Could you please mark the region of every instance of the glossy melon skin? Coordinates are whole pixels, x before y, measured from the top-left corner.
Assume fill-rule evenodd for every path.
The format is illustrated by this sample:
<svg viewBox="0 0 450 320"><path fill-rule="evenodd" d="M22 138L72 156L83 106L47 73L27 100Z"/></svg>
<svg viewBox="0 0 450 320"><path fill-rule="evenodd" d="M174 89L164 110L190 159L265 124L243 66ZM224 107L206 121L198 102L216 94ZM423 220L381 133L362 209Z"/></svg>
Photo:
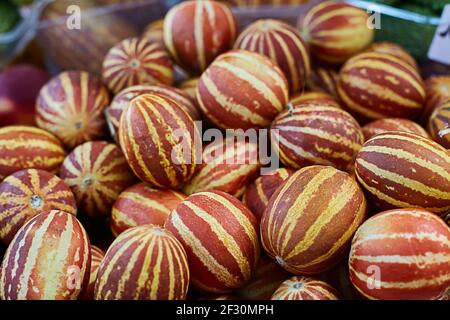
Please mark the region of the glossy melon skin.
<svg viewBox="0 0 450 320"><path fill-rule="evenodd" d="M338 300L338 293L333 287L328 284L324 282L310 277L300 276L295 276L283 282L272 295L271 300Z"/></svg>

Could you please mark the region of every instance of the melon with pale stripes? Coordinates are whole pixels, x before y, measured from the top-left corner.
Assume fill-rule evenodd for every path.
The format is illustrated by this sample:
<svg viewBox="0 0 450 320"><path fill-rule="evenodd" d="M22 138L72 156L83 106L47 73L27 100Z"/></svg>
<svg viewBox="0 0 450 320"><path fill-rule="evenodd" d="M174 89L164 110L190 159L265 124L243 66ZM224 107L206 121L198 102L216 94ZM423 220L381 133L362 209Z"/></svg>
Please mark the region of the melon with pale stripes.
<svg viewBox="0 0 450 320"><path fill-rule="evenodd" d="M139 183L127 189L120 194L115 203L112 209L112 214L110 222L112 232L116 236L128 229L137 226L149 224L163 226L168 216L186 197L183 193L168 189L155 189L148 186L143 183Z"/></svg>
<svg viewBox="0 0 450 320"><path fill-rule="evenodd" d="M329 166L309 166L295 172L272 196L261 221L261 234L262 244L268 255L289 272L296 274L316 274L328 270L338 263L349 246L354 233L365 218L366 212L366 203L363 192L354 179L346 173Z"/></svg>
<svg viewBox="0 0 450 320"><path fill-rule="evenodd" d="M294 276L287 280L282 283L276 290L273 294L270 300L339 300L337 291L333 287L327 283L310 277L302 276Z"/></svg>
<svg viewBox="0 0 450 320"><path fill-rule="evenodd" d="M117 142L119 140L118 135L120 120L120 118L123 112L133 99L140 95L147 94L153 94L171 99L178 103L180 107L184 109L191 117L194 121L200 119L200 114L193 99L182 90L162 84L157 84L155 85L139 85L128 87L117 94L113 99L107 111L107 121L111 134Z"/></svg>
<svg viewBox="0 0 450 320"><path fill-rule="evenodd" d="M26 223L17 233L8 247L2 262L0 276L0 300L76 300L85 289L88 283L91 258L89 239L83 227L74 215L58 210L53 210L38 214Z"/></svg>
<svg viewBox="0 0 450 320"><path fill-rule="evenodd" d="M434 141L412 133L400 132L387 132L373 137L365 143L357 157L355 166L357 178L374 204L384 210L396 208L420 207L437 214L444 214L450 210L450 155L448 151Z"/></svg>
<svg viewBox="0 0 450 320"><path fill-rule="evenodd" d="M426 79L425 83L426 99L425 107L421 117L421 121L427 125L429 118L434 110L446 102L450 101L450 75L436 75L430 77Z"/></svg>
<svg viewBox="0 0 450 320"><path fill-rule="evenodd" d="M84 293L82 294L81 299L86 300L93 300L94 296L94 290L98 272L100 265L104 257L105 253L99 248L95 246L91 245L91 258L90 273L89 282L87 287Z"/></svg>
<svg viewBox="0 0 450 320"><path fill-rule="evenodd" d="M56 173L64 159L65 154L61 142L55 136L44 130L29 126L5 126L0 129L0 181L19 170L32 168L45 170L54 173Z"/></svg>
<svg viewBox="0 0 450 320"><path fill-rule="evenodd" d="M279 66L288 80L290 92L297 92L304 89L306 81L310 74L310 59L308 49L303 41L299 32L292 26L282 21L271 19L260 19L250 25L239 35L234 46L235 49L242 49L258 53L267 56Z"/></svg>
<svg viewBox="0 0 450 320"><path fill-rule="evenodd" d="M165 49L160 43L151 41L145 37L141 38L129 38L123 40L110 49L103 61L102 71L103 81L113 93L117 93L128 87L136 85L162 83L170 86L174 82L173 66L169 56Z"/></svg>
<svg viewBox="0 0 450 320"><path fill-rule="evenodd" d="M414 119L421 114L425 100L425 93L424 84L417 70L406 62L390 54L378 53L369 53L360 54L352 58L342 67L338 84L338 92L341 100L345 107L356 117L362 121L366 121L375 120L383 118L407 118Z"/></svg>
<svg viewBox="0 0 450 320"><path fill-rule="evenodd" d="M147 25L142 33L142 37L147 39L154 43L159 43L163 48L165 47L164 42L163 35L163 31L164 19L159 19L155 21L154 21Z"/></svg>
<svg viewBox="0 0 450 320"><path fill-rule="evenodd" d="M333 68L329 68L321 66L317 66L312 69L310 76L307 80L306 86L309 90L314 91L318 91L326 93L332 96L333 98L338 99L337 87L339 78L339 73L335 70Z"/></svg>
<svg viewBox="0 0 450 320"><path fill-rule="evenodd" d="M136 175L144 182L159 188L180 189L193 175L197 167L198 155L201 149L199 133L192 119L184 109L175 101L169 98L152 94L144 94L132 100L131 104L125 109L121 117L119 128L119 138L120 144L130 166Z"/></svg>
<svg viewBox="0 0 450 320"><path fill-rule="evenodd" d="M63 180L72 190L76 198L79 209L84 213L92 218L109 216L111 212L111 208L120 193L126 188L133 184L135 177L131 171L121 150L114 144L103 141L94 141L92 142L87 142L75 148L65 159L61 167L60 176Z"/></svg>
<svg viewBox="0 0 450 320"><path fill-rule="evenodd" d="M261 167L258 151L258 144L254 142L249 142L234 135L223 140L218 140L209 144L204 148L202 156L202 162L192 178L183 189L184 193L190 195L197 192L211 190L217 190L225 192L237 197L241 197L245 191L250 182L259 176Z"/></svg>
<svg viewBox="0 0 450 320"><path fill-rule="evenodd" d="M200 292L223 293L232 292L241 287L250 279L256 267L260 252L257 220L249 210L238 200L230 195L220 191L198 192L188 197L170 214L165 226L182 244L186 250L191 272L191 285Z"/></svg>
<svg viewBox="0 0 450 320"><path fill-rule="evenodd" d="M66 71L52 78L41 90L36 102L36 122L39 127L52 133L61 140L67 149L71 149L84 142L99 139L105 136L107 132L106 122L103 112L110 102L108 91L96 77L84 71Z"/></svg>
<svg viewBox="0 0 450 320"><path fill-rule="evenodd" d="M428 124L428 130L433 140L437 142L445 148L450 150L450 99L448 102L437 108L433 112L430 117Z"/></svg>
<svg viewBox="0 0 450 320"><path fill-rule="evenodd" d="M247 129L255 127L264 127L270 124L277 114L284 109L288 101L288 86L286 78L280 69L268 58L259 54L244 50L232 50L218 57L201 76L197 88L197 100L205 117L218 127L224 129Z"/></svg>
<svg viewBox="0 0 450 320"><path fill-rule="evenodd" d="M416 69L420 70L416 61L412 55L405 49L396 43L384 41L382 42L376 42L370 45L367 51L370 52L376 52L381 53L390 54L406 62Z"/></svg>
<svg viewBox="0 0 450 320"><path fill-rule="evenodd" d="M319 91L311 91L307 92L296 94L290 97L288 108L292 107L303 106L307 106L311 104L320 105L327 105L342 109L337 100L327 93Z"/></svg>
<svg viewBox="0 0 450 320"><path fill-rule="evenodd" d="M398 118L385 118L383 119L375 120L363 126L362 128L365 140L366 141L375 136L379 134L391 131L396 131L413 133L421 136L426 138L430 138L426 130L422 126L415 122L408 119Z"/></svg>
<svg viewBox="0 0 450 320"><path fill-rule="evenodd" d="M282 268L264 254L261 254L256 270L251 278L244 287L240 288L236 293L238 297L244 300L269 300L274 292L281 284L292 275Z"/></svg>
<svg viewBox="0 0 450 320"><path fill-rule="evenodd" d="M76 203L75 198L69 187L58 177L46 171L38 169L27 169L16 172L5 178L0 184L0 240L4 245L8 245L16 233L27 221L41 212L53 210L61 210L76 215Z"/></svg>
<svg viewBox="0 0 450 320"><path fill-rule="evenodd" d="M181 82L178 86L178 88L185 92L187 94L191 97L191 99L195 100L195 103L197 103L197 99L196 95L199 78L192 78Z"/></svg>
<svg viewBox="0 0 450 320"><path fill-rule="evenodd" d="M274 171L264 174L259 177L248 186L243 196L242 201L252 212L259 222L266 208L270 198L278 187L286 181L294 172L293 170L285 168L280 168Z"/></svg>
<svg viewBox="0 0 450 320"><path fill-rule="evenodd" d="M305 16L300 18L299 25L304 40L309 44L311 51L313 57L327 64L338 65L344 62L353 56L361 52L371 44L374 34L374 30L368 26L369 17L368 13L364 10L342 2L334 1L323 1L310 9Z"/></svg>
<svg viewBox="0 0 450 320"><path fill-rule="evenodd" d="M450 288L450 228L437 216L425 210L407 208L387 211L377 214L365 222L358 230L353 239L351 249L349 261L350 279L359 292L369 299L386 300L410 300L439 299Z"/></svg>
<svg viewBox="0 0 450 320"><path fill-rule="evenodd" d="M180 242L169 232L160 226L148 225L130 228L118 236L106 253L100 265L95 286L94 296L96 300L185 300L188 291L190 274L186 252Z"/></svg>
<svg viewBox="0 0 450 320"><path fill-rule="evenodd" d="M164 18L163 35L166 48L169 52L176 63L188 71L194 74L201 74L216 57L232 48L237 35L237 27L235 19L229 7L222 3L214 1L198 0L200 1L185 1L171 8Z"/></svg>
<svg viewBox="0 0 450 320"><path fill-rule="evenodd" d="M364 141L363 134L361 128L355 119L345 111L328 104L312 104L304 105L300 104L286 110L279 114L273 122L271 126L271 139L273 148L278 152L281 162L287 166L296 169L315 164L333 166L339 169L349 171L353 169L355 158Z"/></svg>

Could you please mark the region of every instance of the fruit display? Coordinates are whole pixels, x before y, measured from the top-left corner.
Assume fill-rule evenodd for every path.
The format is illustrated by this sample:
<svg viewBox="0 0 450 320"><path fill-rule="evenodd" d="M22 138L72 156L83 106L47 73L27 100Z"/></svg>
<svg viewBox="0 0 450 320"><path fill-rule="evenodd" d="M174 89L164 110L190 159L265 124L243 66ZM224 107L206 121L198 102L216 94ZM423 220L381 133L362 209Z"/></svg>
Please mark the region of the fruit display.
<svg viewBox="0 0 450 320"><path fill-rule="evenodd" d="M324 165L333 166L339 169L350 171L353 167L356 156L364 141L363 134L361 128L355 119L348 113L331 105L323 104L318 105L314 104L304 105L300 104L283 111L276 117L271 126L271 138L273 146L278 152L282 163L291 168L297 169L310 165Z"/></svg>
<svg viewBox="0 0 450 320"><path fill-rule="evenodd" d="M353 235L366 216L366 202L363 192L356 182L347 174L331 167L323 166L309 166L295 172L272 196L261 220L261 236L262 244L267 253L281 266L288 271L295 274L316 274L332 268L340 259L349 245Z"/></svg>
<svg viewBox="0 0 450 320"><path fill-rule="evenodd" d="M19 229L30 219L40 213L53 210L59 210L76 215L76 201L69 187L58 177L46 171L37 169L27 169L16 172L5 178L0 184L0 241L7 246Z"/></svg>
<svg viewBox="0 0 450 320"><path fill-rule="evenodd" d="M112 134L116 141L118 141L118 131L121 115L130 102L139 95L148 94L155 94L169 98L173 100L190 115L193 120L200 120L200 115L194 102L190 96L180 89L161 84L155 85L143 85L131 86L119 92L112 100L107 112L107 119L111 134Z"/></svg>
<svg viewBox="0 0 450 320"><path fill-rule="evenodd" d="M310 73L310 59L307 48L300 35L299 31L290 25L277 20L267 19L263 19L255 22L242 31L237 39L234 47L237 49L243 49L258 53L267 56L278 65L285 75L288 81L290 92L298 92L304 88Z"/></svg>
<svg viewBox="0 0 450 320"><path fill-rule="evenodd" d="M189 284L190 274L185 250L178 240L169 232L158 226L146 225L128 229L116 238L106 253L100 265L94 291L95 300L148 300L176 300L185 299Z"/></svg>
<svg viewBox="0 0 450 320"><path fill-rule="evenodd" d="M171 85L174 77L172 63L167 53L160 44L144 37L142 38L129 38L124 40L109 50L103 62L103 71L102 69L103 80L112 92L117 93L124 89L134 85L161 83Z"/></svg>
<svg viewBox="0 0 450 320"><path fill-rule="evenodd" d="M323 1L315 6L303 17L299 23L299 27L302 33L303 38L310 46L313 57L322 62L332 65L341 64L356 54L360 53L370 45L373 39L374 34L374 30L368 27L368 13L363 10L342 2L334 1Z"/></svg>
<svg viewBox="0 0 450 320"><path fill-rule="evenodd" d="M0 126L15 125L35 125L35 102L41 88L46 84L50 77L46 71L32 65L23 64L10 67L0 73Z"/></svg>
<svg viewBox="0 0 450 320"><path fill-rule="evenodd" d="M186 197L183 193L172 190L166 190L154 189L149 187L142 182L124 190L118 197L112 209L111 224L111 229L114 235L118 235L127 229L138 226L149 224L163 226L168 216Z"/></svg>
<svg viewBox="0 0 450 320"><path fill-rule="evenodd" d="M363 187L373 203L381 209L405 208L418 207L439 214L445 214L450 208L450 155L448 151L438 144L429 139L423 137L416 134L404 132L387 132L375 136L367 141L361 149L356 160L355 170L358 181Z"/></svg>
<svg viewBox="0 0 450 320"><path fill-rule="evenodd" d="M109 95L106 89L97 78L84 71L71 71L64 72L52 78L41 90L36 102L36 122L39 127L52 133L61 140L66 147L71 149L84 142L95 140L104 137L106 133L106 123L103 114L104 110L109 103Z"/></svg>
<svg viewBox="0 0 450 320"><path fill-rule="evenodd" d="M365 141L379 134L391 131L397 131L413 133L419 135L423 137L428 138L429 136L426 130L419 124L415 122L408 119L396 118L385 118L383 119L375 120L363 126L362 129L364 135Z"/></svg>
<svg viewBox="0 0 450 320"><path fill-rule="evenodd" d="M338 300L338 295L335 289L328 284L322 281L313 278L302 276L295 276L285 281L278 287L270 299L275 300Z"/></svg>
<svg viewBox="0 0 450 320"><path fill-rule="evenodd" d="M422 209L396 209L377 214L365 222L353 237L349 262L350 276L351 281L361 294L370 299L438 299L446 293L450 283L450 249L448 245L450 238L450 229L443 221L434 214Z"/></svg>
<svg viewBox="0 0 450 320"><path fill-rule="evenodd" d="M188 114L176 101L160 95L144 94L132 100L121 116L119 134L120 144L130 167L141 180L154 186L178 189L184 185L195 173L197 152L195 143L198 132L192 119ZM184 143L178 143L178 139L183 139Z"/></svg>
<svg viewBox="0 0 450 320"><path fill-rule="evenodd" d="M241 197L245 191L247 185L257 177L260 171L261 165L258 158L258 144L251 142L247 142L235 137L231 137L222 141L212 142L205 147L202 154L203 163L199 167L193 177L182 190L188 195L203 191L213 190L217 190L225 192L237 197Z"/></svg>
<svg viewBox="0 0 450 320"><path fill-rule="evenodd" d="M338 90L339 96L347 109L359 119L363 121L374 120L389 117L395 117L415 119L421 114L425 100L425 91L423 82L417 70L406 62L390 54L373 52L368 52L357 55L347 61L341 70L338 85Z"/></svg>
<svg viewBox="0 0 450 320"><path fill-rule="evenodd" d="M20 170L33 168L45 170L54 173L58 170L64 159L64 150L59 140L51 134L41 129L29 126L6 126L0 128L0 180Z"/></svg>
<svg viewBox="0 0 450 320"><path fill-rule="evenodd" d="M215 58L222 53L230 49L233 45L237 35L237 25L234 17L228 6L220 2L200 0L196 1L185 1L171 8L164 18L163 35L166 48L176 62L188 71L197 74L202 73Z"/></svg>
<svg viewBox="0 0 450 320"><path fill-rule="evenodd" d="M282 71L267 57L244 50L232 50L218 57L201 76L197 86L197 99L204 116L218 127L225 129L245 129L267 126L279 112L283 110L288 100L288 83Z"/></svg>
<svg viewBox="0 0 450 320"><path fill-rule="evenodd" d="M428 129L432 138L441 145L445 148L450 149L450 99L448 102L437 108L433 112L430 117L428 125Z"/></svg>
<svg viewBox="0 0 450 320"><path fill-rule="evenodd" d="M0 299L5 300L76 300L86 287L88 283L91 258L89 239L83 227L74 215L58 210L53 210L40 213L27 222L17 233L14 237L6 252L1 265L0 280ZM48 260L49 255L53 257L50 264Z"/></svg>
<svg viewBox="0 0 450 320"><path fill-rule="evenodd" d="M112 206L121 192L132 184L135 178L130 169L120 149L114 144L103 141L96 141L92 142L87 142L75 148L65 159L60 170L60 175L64 182L70 187L74 194L79 208L85 214L93 218L106 216L110 215Z"/></svg>
<svg viewBox="0 0 450 320"><path fill-rule="evenodd" d="M5 34L0 31L0 300L129 300L186 300L181 302L156 303L143 312L181 317L214 318L219 314L283 319L304 314L309 302L282 302L288 300L411 300L438 300L429 313L450 298L450 68L429 47L445 2L450 0L366 0L362 1L296 0L90 0L78 1L0 0L0 30L15 12L2 10L7 2L16 3L21 21ZM108 301L105 308L114 312L116 306ZM343 302L329 301L330 308Z"/></svg>
<svg viewBox="0 0 450 320"><path fill-rule="evenodd" d="M186 250L191 273L191 285L198 290L211 293L227 293L243 286L251 277L256 267L260 252L256 218L241 202L232 196L221 191L198 192L187 198L170 214L165 226L182 244Z"/></svg>

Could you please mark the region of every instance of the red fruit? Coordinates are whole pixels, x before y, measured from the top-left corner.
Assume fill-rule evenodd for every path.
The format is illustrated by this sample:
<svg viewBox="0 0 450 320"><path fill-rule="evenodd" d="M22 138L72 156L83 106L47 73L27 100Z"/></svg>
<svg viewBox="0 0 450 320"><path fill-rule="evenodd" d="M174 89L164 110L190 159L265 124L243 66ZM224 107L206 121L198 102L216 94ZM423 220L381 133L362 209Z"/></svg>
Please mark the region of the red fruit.
<svg viewBox="0 0 450 320"><path fill-rule="evenodd" d="M427 124L430 116L435 109L450 100L450 75L441 75L437 76L433 76L425 80L426 102L425 107L423 111L421 119L423 123Z"/></svg>
<svg viewBox="0 0 450 320"><path fill-rule="evenodd" d="M105 136L106 132L106 124L103 112L109 103L109 95L106 89L97 78L83 71L68 71L60 74L52 78L41 90L36 103L36 121L38 126L52 133L61 140L66 147L70 149L84 142L94 140Z"/></svg>
<svg viewBox="0 0 450 320"><path fill-rule="evenodd" d="M191 283L194 288L203 292L218 293L232 292L246 283L250 278L255 269L259 253L259 243L256 219L251 213L240 201L226 193L218 191L196 193L186 198L170 215L165 225L168 230L173 233L186 249L191 273Z"/></svg>
<svg viewBox="0 0 450 320"><path fill-rule="evenodd" d="M293 170L284 168L280 168L264 175L262 175L250 184L244 194L242 201L252 212L259 221L260 221L269 201L270 198L279 186L283 184L294 172Z"/></svg>
<svg viewBox="0 0 450 320"><path fill-rule="evenodd" d="M409 52L399 45L395 43L389 42L376 42L371 45L367 50L369 52L376 52L381 53L390 54L406 62L416 69L420 70L419 69L416 61Z"/></svg>
<svg viewBox="0 0 450 320"><path fill-rule="evenodd" d="M237 29L236 22L229 7L222 3L214 1L185 1L171 8L164 18L164 41L167 49L176 63L191 72L198 74L204 71L209 64L219 55L232 47L236 37Z"/></svg>
<svg viewBox="0 0 450 320"><path fill-rule="evenodd" d="M164 20L165 19L161 19L154 21L147 25L144 30L142 34L142 38L146 38L152 42L157 43L158 43L164 48L163 30Z"/></svg>
<svg viewBox="0 0 450 320"><path fill-rule="evenodd" d="M2 180L7 176L19 170L31 168L40 169L55 173L59 168L64 159L64 151L60 142L56 137L44 130L29 126L7 126L0 129L0 180Z"/></svg>
<svg viewBox="0 0 450 320"><path fill-rule="evenodd" d="M413 133L419 135L423 137L428 138L429 136L425 129L415 122L407 119L397 118L386 118L384 119L380 119L369 123L362 127L363 133L366 141L375 136L379 134L391 131L396 131Z"/></svg>
<svg viewBox="0 0 450 320"><path fill-rule="evenodd" d="M278 289L272 294L271 300L338 300L338 295L335 289L328 284L322 281L313 278L302 276L295 276L282 283Z"/></svg>
<svg viewBox="0 0 450 320"><path fill-rule="evenodd" d="M0 185L0 241L8 245L19 229L31 218L42 212L54 210L61 210L71 214L76 215L76 201L69 187L58 177L46 171L33 169L28 169L19 171L5 178Z"/></svg>
<svg viewBox="0 0 450 320"><path fill-rule="evenodd" d="M90 273L89 282L87 288L83 294L81 298L84 300L93 300L94 296L94 289L97 276L100 265L104 257L105 253L99 248L95 246L91 245L91 258Z"/></svg>
<svg viewBox="0 0 450 320"><path fill-rule="evenodd" d="M349 261L350 279L359 292L370 299L388 300L393 299L398 300L412 299L416 300L431 299L437 299L446 293L450 285L450 228L437 216L422 209L397 209L380 213L367 220L358 230L353 239Z"/></svg>
<svg viewBox="0 0 450 320"><path fill-rule="evenodd" d="M0 127L11 125L35 125L35 102L41 88L50 79L50 75L43 70L34 66L25 64L9 67L0 73Z"/></svg>
<svg viewBox="0 0 450 320"><path fill-rule="evenodd" d="M112 206L121 192L135 181L135 178L128 166L127 162L120 149L114 144L101 141L95 141L93 142L87 142L75 148L65 159L60 171L60 176L64 181L72 190L75 196L80 210L84 213L91 217L106 217L110 214Z"/></svg>
<svg viewBox="0 0 450 320"><path fill-rule="evenodd" d="M334 99L338 99L337 86L339 79L339 74L333 68L317 67L313 68L310 76L307 82L307 87L309 90L323 92L331 95Z"/></svg>
<svg viewBox="0 0 450 320"><path fill-rule="evenodd" d="M150 188L142 182L127 189L120 194L115 203L112 210L111 225L111 229L114 235L118 235L127 229L137 226L150 224L163 226L168 216L186 197L183 193L171 190L162 190Z"/></svg>
<svg viewBox="0 0 450 320"><path fill-rule="evenodd" d="M280 69L267 57L244 50L232 50L218 57L201 76L197 88L197 100L204 115L219 128L226 129L247 129L257 127L264 127L270 124L277 114L284 109L288 101L288 86L286 78Z"/></svg>
<svg viewBox="0 0 450 320"><path fill-rule="evenodd" d="M433 112L430 117L428 124L428 130L432 138L446 149L450 149L450 99L448 102L437 108Z"/></svg>
<svg viewBox="0 0 450 320"><path fill-rule="evenodd" d="M324 92L316 91L318 92L308 92L297 94L291 97L289 103L294 107L307 106L311 104L320 105L327 105L335 107L341 109L341 107L337 101L330 95Z"/></svg>
<svg viewBox="0 0 450 320"><path fill-rule="evenodd" d="M362 191L356 182L347 174L332 167L318 166L310 166L302 169L293 174L272 196L261 221L261 236L263 247L272 258L285 269L295 274L313 274L328 270L338 263L344 255L354 233L365 218L366 208L366 202Z"/></svg>
<svg viewBox="0 0 450 320"><path fill-rule="evenodd" d="M189 280L189 268L185 251L179 241L168 231L158 226L148 225L130 228L117 237L106 253L99 268L95 289L95 300L180 300L185 299L188 290Z"/></svg>
<svg viewBox="0 0 450 320"><path fill-rule="evenodd" d="M76 300L88 285L91 257L89 239L83 227L74 215L58 210L54 210L38 214L26 223L17 233L10 244L6 252L1 266L0 279L0 299L5 300Z"/></svg>
<svg viewBox="0 0 450 320"><path fill-rule="evenodd" d="M197 100L196 95L197 87L199 79L200 78L192 78L181 82L178 86L178 88L182 90L192 98L195 102L197 105Z"/></svg>

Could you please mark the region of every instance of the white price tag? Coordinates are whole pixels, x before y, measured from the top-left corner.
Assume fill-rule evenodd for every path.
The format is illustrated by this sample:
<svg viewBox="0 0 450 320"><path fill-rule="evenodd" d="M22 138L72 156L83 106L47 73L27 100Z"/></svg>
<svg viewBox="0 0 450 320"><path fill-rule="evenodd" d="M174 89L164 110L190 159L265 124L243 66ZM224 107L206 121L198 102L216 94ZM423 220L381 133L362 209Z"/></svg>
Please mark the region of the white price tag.
<svg viewBox="0 0 450 320"><path fill-rule="evenodd" d="M440 22L435 34L431 45L428 52L428 57L432 60L442 63L450 65L450 5L446 5L442 14Z"/></svg>

